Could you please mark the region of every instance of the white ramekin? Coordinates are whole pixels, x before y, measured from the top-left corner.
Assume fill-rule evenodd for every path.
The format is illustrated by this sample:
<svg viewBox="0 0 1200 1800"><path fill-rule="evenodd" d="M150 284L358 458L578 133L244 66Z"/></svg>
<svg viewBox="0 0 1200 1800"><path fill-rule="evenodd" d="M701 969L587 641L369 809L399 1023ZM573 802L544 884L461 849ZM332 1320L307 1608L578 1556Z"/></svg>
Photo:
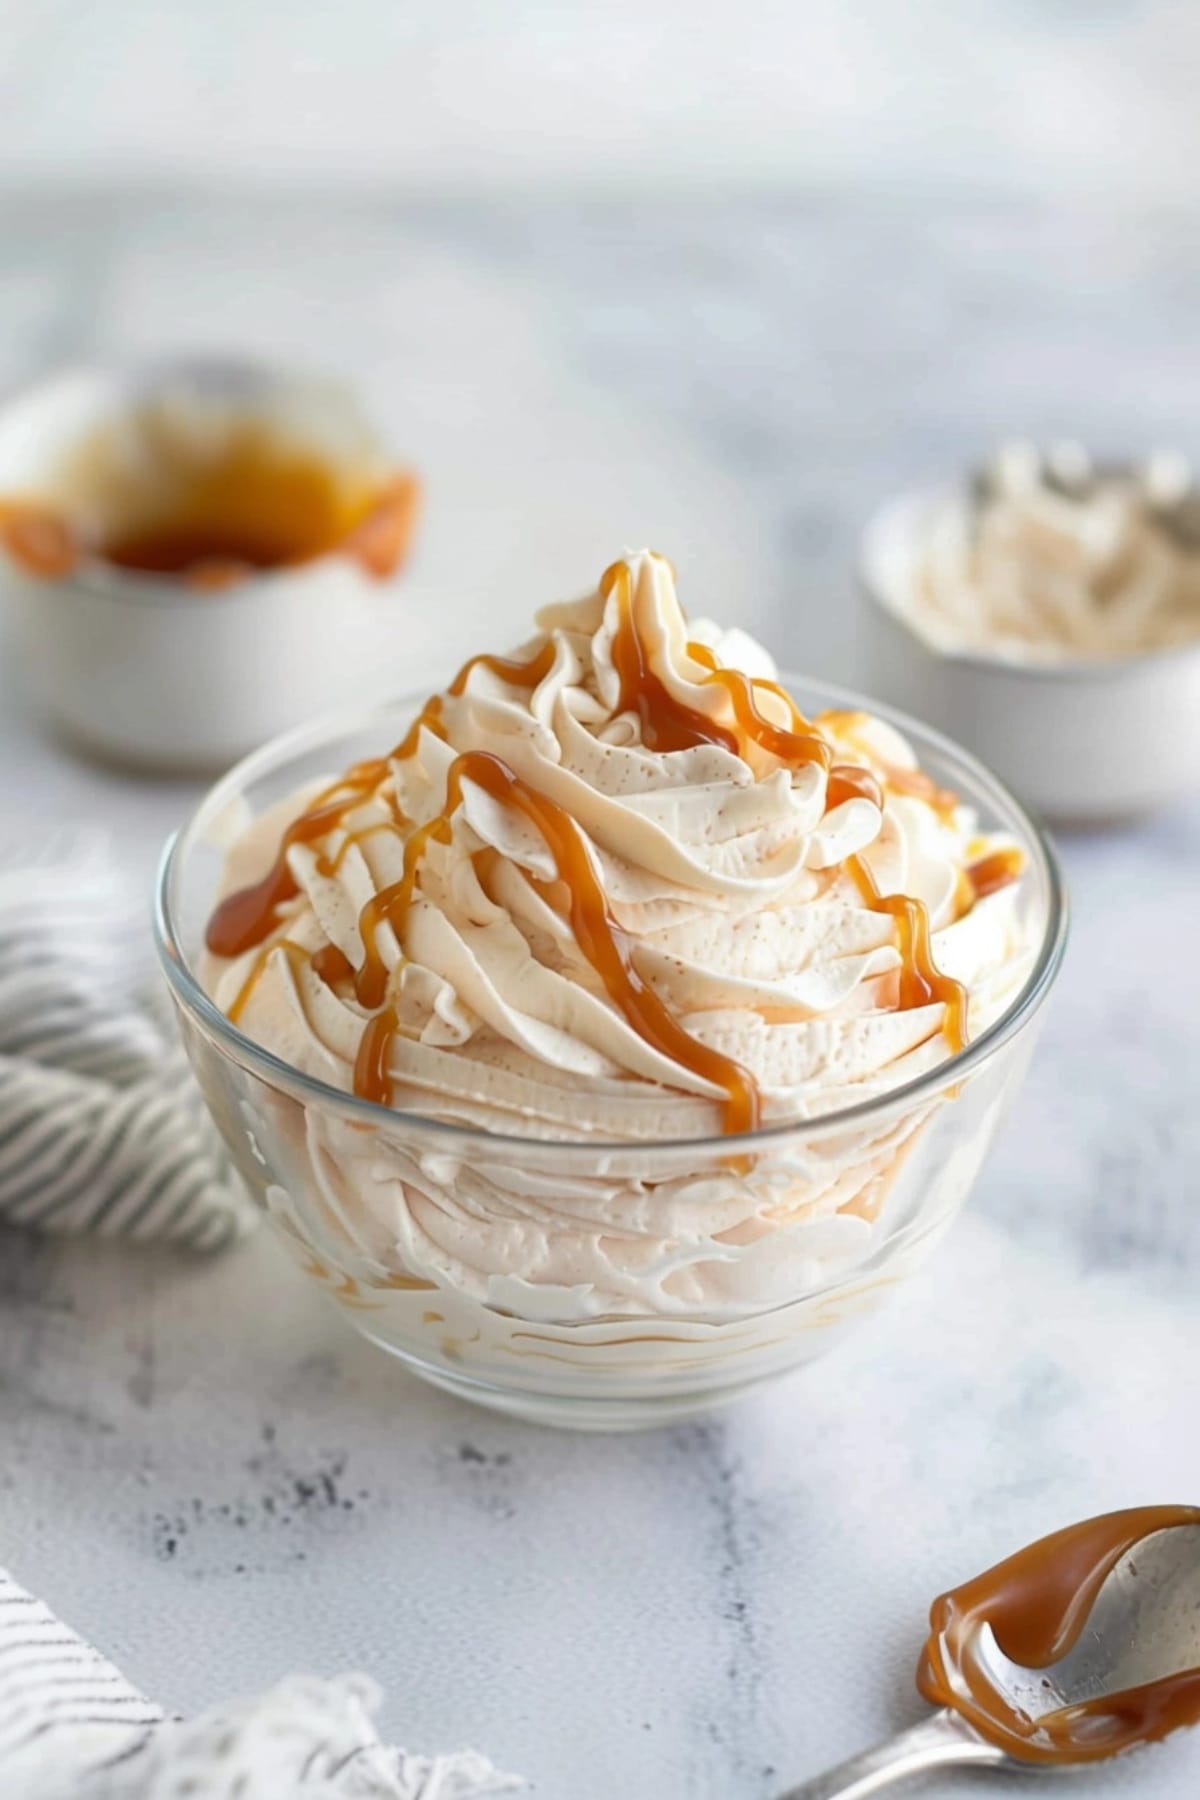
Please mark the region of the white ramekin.
<svg viewBox="0 0 1200 1800"><path fill-rule="evenodd" d="M1098 823L1117 820L1163 804L1200 786L1200 643L1116 661L1031 664L941 649L930 643L911 622L908 605L917 560L939 513L969 504L966 484L945 484L897 497L870 520L863 537L860 571L867 602L864 685L873 693L917 715L968 746L1030 806L1058 822Z"/></svg>
<svg viewBox="0 0 1200 1800"><path fill-rule="evenodd" d="M331 552L304 564L256 573L226 590L202 591L168 577L118 567L87 556L65 577L34 577L0 550L0 577L33 696L53 723L81 748L136 765L181 772L222 768L265 739L374 685L382 642L396 641L395 616L401 601L393 584L374 578L348 555ZM36 385L0 409L0 495L36 499L51 489L55 465L72 447L162 388L184 384L243 403L249 417L302 414L332 455L382 451L350 392L336 382L276 367L225 360L181 359L141 368L86 368L59 374Z"/></svg>

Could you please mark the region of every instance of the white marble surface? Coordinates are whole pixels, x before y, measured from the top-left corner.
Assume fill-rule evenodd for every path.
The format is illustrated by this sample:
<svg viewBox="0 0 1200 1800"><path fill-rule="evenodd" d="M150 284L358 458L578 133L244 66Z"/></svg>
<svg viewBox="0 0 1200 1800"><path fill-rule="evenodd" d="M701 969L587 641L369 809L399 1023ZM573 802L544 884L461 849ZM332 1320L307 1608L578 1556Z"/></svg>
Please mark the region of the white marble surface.
<svg viewBox="0 0 1200 1800"><path fill-rule="evenodd" d="M1075 938L1030 1079L963 1219L926 1273L890 1310L822 1365L710 1422L643 1438L573 1439L501 1423L423 1388L351 1335L263 1238L220 1262L0 1238L0 1558L167 1704L188 1710L300 1667L366 1666L390 1691L386 1731L432 1749L468 1740L533 1777L544 1800L759 1800L919 1714L910 1679L929 1597L1035 1534L1108 1506L1200 1496L1196 1395L1200 1134L1194 1100L1200 970L1192 951L1200 861L1200 806L1122 832L1064 845L1076 906ZM455 645L487 611L493 637L546 587L588 578L612 541L644 533L679 556L693 601L752 625L793 662L852 679L856 644L847 567L862 511L892 486L969 455L999 429L1074 429L1103 443L1194 442L1200 392L1200 253L1165 219L807 203L343 209L156 201L114 196L0 206L0 379L10 385L54 358L191 341L274 344L378 376L379 405L432 475L428 546L413 583ZM11 654L0 648L1 817L107 818L139 868L192 792L79 765L37 732ZM1186 1800L1200 1779L1200 1737L1090 1779L1088 1793ZM497 574L456 603L454 550L469 542L469 568ZM945 1800L985 1791L976 1777L929 1788Z"/></svg>

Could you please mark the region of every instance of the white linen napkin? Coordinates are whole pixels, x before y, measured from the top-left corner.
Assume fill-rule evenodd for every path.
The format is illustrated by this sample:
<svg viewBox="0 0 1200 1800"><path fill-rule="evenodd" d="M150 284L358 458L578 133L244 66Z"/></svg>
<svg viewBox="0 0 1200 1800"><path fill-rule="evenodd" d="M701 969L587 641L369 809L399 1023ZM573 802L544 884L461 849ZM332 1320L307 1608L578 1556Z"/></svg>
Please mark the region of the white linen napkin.
<svg viewBox="0 0 1200 1800"><path fill-rule="evenodd" d="M57 835L39 845L32 836L0 842L0 1219L43 1231L172 1240L208 1250L250 1229L256 1215L203 1108L151 963L147 898L122 875L103 832L88 830Z"/></svg>
<svg viewBox="0 0 1200 1800"><path fill-rule="evenodd" d="M473 1800L526 1787L521 1779L498 1772L487 1759L471 1750L427 1758L382 1744L371 1719L381 1694L366 1675L290 1676L258 1698L229 1703L188 1722L169 1718L101 1655L0 1569L0 1791L10 1800L222 1800Z"/></svg>

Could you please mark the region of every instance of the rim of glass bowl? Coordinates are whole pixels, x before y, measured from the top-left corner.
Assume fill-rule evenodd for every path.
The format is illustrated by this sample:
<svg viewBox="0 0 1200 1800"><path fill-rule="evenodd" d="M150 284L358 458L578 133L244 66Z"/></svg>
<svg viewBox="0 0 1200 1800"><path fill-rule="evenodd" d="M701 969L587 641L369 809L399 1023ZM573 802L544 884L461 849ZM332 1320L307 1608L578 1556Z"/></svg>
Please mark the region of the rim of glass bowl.
<svg viewBox="0 0 1200 1800"><path fill-rule="evenodd" d="M826 704L848 710L867 710L898 728L919 751L930 747L967 777L977 796L1015 819L1038 866L1048 897L1046 925L1032 971L1006 1011L965 1047L931 1069L884 1094L812 1118L774 1123L751 1132L649 1141L550 1139L456 1123L366 1100L301 1071L243 1033L208 996L190 968L174 927L173 896L188 850L253 780L326 743L368 731L377 720L381 734L409 722L428 695L402 696L362 714L343 710L278 736L238 763L208 791L185 824L167 840L158 871L153 933L160 961L177 1000L240 1065L247 1066L276 1088L392 1132L405 1128L448 1140L471 1140L528 1152L533 1148L583 1160L642 1149L649 1155L688 1149L723 1150L771 1145L799 1133L814 1139L875 1121L952 1085L991 1059L1035 1015L1054 982L1064 954L1068 928L1068 903L1058 855L1042 825L986 767L952 740L899 710L822 681L783 673L785 686L818 692Z"/></svg>

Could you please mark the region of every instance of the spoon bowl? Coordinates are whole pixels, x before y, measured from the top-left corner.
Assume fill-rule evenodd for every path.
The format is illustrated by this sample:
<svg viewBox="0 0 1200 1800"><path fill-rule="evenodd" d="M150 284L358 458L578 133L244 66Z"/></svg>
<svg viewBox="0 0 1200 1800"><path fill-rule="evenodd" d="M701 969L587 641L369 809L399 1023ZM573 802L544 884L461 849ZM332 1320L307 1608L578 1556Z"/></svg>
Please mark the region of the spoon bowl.
<svg viewBox="0 0 1200 1800"><path fill-rule="evenodd" d="M920 1692L942 1709L912 1730L789 1792L782 1800L859 1800L921 1773L954 1764L990 1765L1029 1773L1079 1770L1200 1721L1200 1508L1160 1506L1135 1509L1094 1518L1044 1538L935 1601L917 1680Z"/></svg>
<svg viewBox="0 0 1200 1800"><path fill-rule="evenodd" d="M1200 1668L1200 1522L1196 1523L1157 1531L1126 1553L1107 1576L1088 1616L1086 1630L1066 1654L1045 1669L1027 1668L1004 1655L990 1626L981 1627L978 1654L992 1684L1014 1709L1038 1719L1060 1709L1094 1701Z"/></svg>

